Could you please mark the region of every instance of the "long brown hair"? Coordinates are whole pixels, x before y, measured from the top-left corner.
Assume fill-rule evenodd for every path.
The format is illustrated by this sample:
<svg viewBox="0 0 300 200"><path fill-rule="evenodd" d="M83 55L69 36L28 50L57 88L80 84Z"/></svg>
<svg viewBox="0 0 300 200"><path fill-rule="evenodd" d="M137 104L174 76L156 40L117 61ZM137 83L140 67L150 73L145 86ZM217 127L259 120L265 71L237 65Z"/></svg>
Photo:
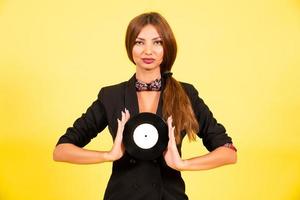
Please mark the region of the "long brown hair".
<svg viewBox="0 0 300 200"><path fill-rule="evenodd" d="M165 88L163 92L163 118L167 119L171 114L173 119L173 124L175 124L175 138L178 145L181 141L182 137L180 134L183 130L187 133L190 140L196 140L196 134L199 130L199 125L196 119L192 108L191 103L184 89L181 85L176 79L171 76L169 76L166 80ZM175 38L173 33L166 19L156 12L147 12L149 13L144 13L137 16L131 20L127 28L125 42L128 58L135 64L133 59L132 50L136 39L138 35L144 26L150 24L154 26L159 34L162 38L162 43L164 52L163 56L163 60L160 66L160 70L162 74L167 71L171 71L172 66L175 60L177 52L177 46Z"/></svg>

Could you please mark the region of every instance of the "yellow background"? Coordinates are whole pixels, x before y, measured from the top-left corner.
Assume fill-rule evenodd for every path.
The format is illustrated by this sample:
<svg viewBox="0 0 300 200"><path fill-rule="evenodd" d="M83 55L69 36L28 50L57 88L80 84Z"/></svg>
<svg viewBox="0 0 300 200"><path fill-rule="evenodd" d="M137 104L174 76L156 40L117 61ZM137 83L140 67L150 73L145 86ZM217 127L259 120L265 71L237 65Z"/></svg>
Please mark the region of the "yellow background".
<svg viewBox="0 0 300 200"><path fill-rule="evenodd" d="M214 0L176 1L170 0L120 1L25 0L0 0L0 123L0 200L39 199L49 200L70 199L102 199L110 173L111 164L81 165L53 162L52 152L58 139L86 109L96 98L101 87L127 80L133 75L135 68L126 55L124 40L126 27L132 18L145 11L158 11L168 20L175 34L178 44L178 56L173 68L174 77L181 81L192 83L199 91L200 95L211 109L218 121L224 125L238 149L238 163L207 171L183 172L188 194L191 200L232 200L249 199L300 200L300 130L299 126L300 96L299 68L300 64L300 2L296 0ZM108 150L112 143L108 130L106 129L85 148L99 150ZM194 143L184 142L184 158L207 153L200 140Z"/></svg>

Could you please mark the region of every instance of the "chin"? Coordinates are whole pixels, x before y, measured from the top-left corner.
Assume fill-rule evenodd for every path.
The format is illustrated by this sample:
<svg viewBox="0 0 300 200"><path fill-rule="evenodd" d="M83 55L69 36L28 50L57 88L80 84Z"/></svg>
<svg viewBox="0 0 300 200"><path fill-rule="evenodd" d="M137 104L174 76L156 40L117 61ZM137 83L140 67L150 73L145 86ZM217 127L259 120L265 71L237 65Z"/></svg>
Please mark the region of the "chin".
<svg viewBox="0 0 300 200"><path fill-rule="evenodd" d="M139 66L141 67L140 68L144 70L149 71L153 70L157 68L159 68L159 66L155 65L150 64L152 65L147 65L143 64Z"/></svg>

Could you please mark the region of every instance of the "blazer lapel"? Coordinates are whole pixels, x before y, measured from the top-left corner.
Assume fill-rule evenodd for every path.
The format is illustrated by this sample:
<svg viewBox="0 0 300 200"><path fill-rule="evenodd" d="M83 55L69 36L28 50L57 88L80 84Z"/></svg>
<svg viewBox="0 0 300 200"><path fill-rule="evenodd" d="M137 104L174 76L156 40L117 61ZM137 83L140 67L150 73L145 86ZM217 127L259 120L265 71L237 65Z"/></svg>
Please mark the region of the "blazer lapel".
<svg viewBox="0 0 300 200"><path fill-rule="evenodd" d="M135 77L135 73L127 82L127 84L125 86L125 109L126 107L129 111L131 117L138 114L139 112L138 101L135 86L135 82L136 78Z"/></svg>

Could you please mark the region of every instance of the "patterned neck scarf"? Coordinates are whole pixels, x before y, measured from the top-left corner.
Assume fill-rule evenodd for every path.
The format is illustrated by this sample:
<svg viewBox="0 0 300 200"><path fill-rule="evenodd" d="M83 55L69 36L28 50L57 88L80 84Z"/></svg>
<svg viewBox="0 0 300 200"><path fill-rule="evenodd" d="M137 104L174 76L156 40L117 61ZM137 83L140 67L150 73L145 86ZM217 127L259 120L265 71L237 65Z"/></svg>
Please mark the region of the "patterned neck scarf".
<svg viewBox="0 0 300 200"><path fill-rule="evenodd" d="M161 79L157 79L149 83L145 83L141 81L136 79L135 88L136 86L136 91L160 91L161 89Z"/></svg>

